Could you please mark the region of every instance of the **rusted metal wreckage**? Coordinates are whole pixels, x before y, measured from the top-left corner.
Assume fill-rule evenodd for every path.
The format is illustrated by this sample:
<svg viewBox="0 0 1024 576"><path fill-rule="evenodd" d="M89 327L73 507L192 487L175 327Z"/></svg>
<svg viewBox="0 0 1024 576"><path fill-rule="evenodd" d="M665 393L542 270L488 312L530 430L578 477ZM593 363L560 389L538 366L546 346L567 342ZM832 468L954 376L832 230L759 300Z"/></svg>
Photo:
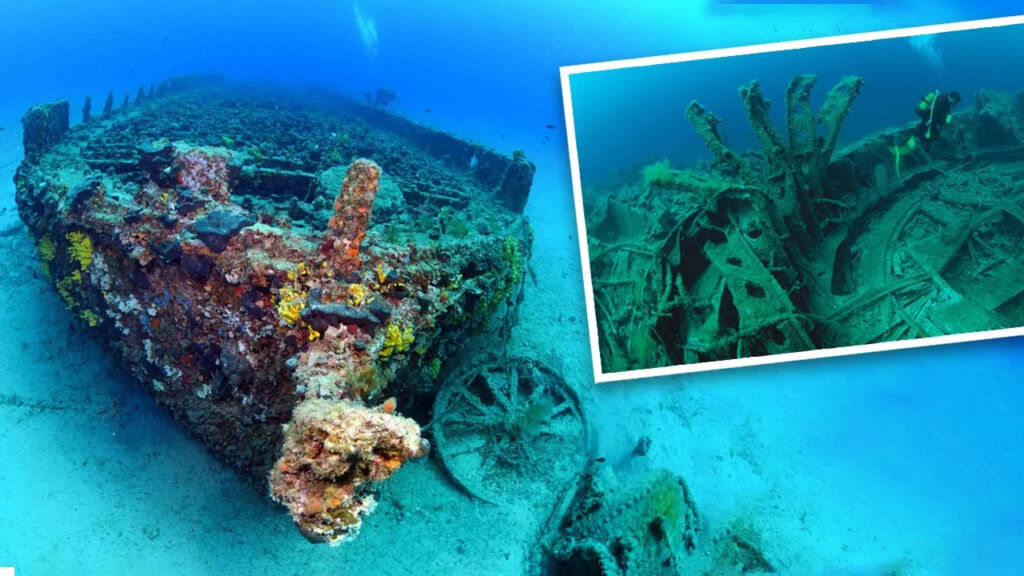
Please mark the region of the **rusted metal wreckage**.
<svg viewBox="0 0 1024 576"><path fill-rule="evenodd" d="M688 170L670 170L665 162L647 167L641 182L635 176L593 193L586 215L603 370L612 372L1024 326L1024 93L978 92L972 109L956 112L938 140L923 143L902 158L893 151L914 135L914 124L881 131L835 153L840 126L864 83L857 77L846 77L827 94L817 113L809 104L814 75L794 77L786 92L786 134L769 121L769 104L756 81L739 90L752 129L763 145L761 152L740 154L727 147L716 128L722 120L694 101L685 114L711 152L714 161Z"/></svg>
<svg viewBox="0 0 1024 576"><path fill-rule="evenodd" d="M374 486L429 447L416 420L399 416L443 388L444 405L433 412L437 425L442 463L468 491L483 498L483 488L467 471L460 434L489 429L491 419L506 429L500 455L507 460L530 456L552 437L548 425L561 429L573 475L586 459L586 429L577 397L564 381L538 362L493 357L484 362L461 353L466 342L489 334L502 347L520 299L533 234L523 213L535 168L519 151L510 157L335 94L230 84L217 77L177 78L138 94L135 102L91 116L88 99L80 123L71 127L67 101L36 105L23 117L25 158L16 175L18 208L34 239L42 266L71 313L87 326L184 426L228 464L270 486L271 497L285 505L307 538L334 543L353 536L376 503ZM545 470L535 466L523 471L543 480ZM481 465L498 466L490 456Z"/></svg>

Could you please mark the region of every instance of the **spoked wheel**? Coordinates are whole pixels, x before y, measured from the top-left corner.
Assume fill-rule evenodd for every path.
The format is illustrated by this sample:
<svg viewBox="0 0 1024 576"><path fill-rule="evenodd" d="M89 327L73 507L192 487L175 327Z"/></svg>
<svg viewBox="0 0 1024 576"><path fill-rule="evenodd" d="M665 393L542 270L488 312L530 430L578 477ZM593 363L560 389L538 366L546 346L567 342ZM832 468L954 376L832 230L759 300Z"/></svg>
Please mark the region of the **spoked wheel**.
<svg viewBox="0 0 1024 576"><path fill-rule="evenodd" d="M470 495L494 503L549 493L558 493L581 472L588 459L589 431L578 397L562 377L538 361L524 358L492 359L448 379L440 390L434 404L432 429L437 454L442 465L455 482Z"/></svg>

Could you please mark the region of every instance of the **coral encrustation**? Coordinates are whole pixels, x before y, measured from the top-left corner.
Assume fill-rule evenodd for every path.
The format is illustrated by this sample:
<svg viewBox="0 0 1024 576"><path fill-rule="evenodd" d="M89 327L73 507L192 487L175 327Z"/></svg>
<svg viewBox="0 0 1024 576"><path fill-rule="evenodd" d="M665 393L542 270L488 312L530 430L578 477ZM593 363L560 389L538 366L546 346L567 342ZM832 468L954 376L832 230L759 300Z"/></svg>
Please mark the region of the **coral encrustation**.
<svg viewBox="0 0 1024 576"><path fill-rule="evenodd" d="M292 420L285 428L285 440L281 458L271 471L269 479L272 498L287 506L303 534L315 541L327 541L333 545L357 535L363 516L374 509L377 503L371 489L375 483L388 479L407 459L425 456L430 444L421 438L418 425L412 420L347 401L307 400L296 408Z"/></svg>

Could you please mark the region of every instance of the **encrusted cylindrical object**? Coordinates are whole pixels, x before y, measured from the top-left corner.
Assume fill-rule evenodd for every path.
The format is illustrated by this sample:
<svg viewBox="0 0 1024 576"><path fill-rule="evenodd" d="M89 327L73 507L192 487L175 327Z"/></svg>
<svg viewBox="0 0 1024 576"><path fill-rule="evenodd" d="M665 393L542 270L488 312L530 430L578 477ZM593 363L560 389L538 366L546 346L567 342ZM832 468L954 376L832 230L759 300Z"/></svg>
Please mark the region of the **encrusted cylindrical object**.
<svg viewBox="0 0 1024 576"><path fill-rule="evenodd" d="M330 231L325 239L326 249L335 251L333 260L336 265L343 268L358 268L361 262L359 251L370 223L373 206L379 186L381 168L371 160L357 159L350 165L338 195L333 204L334 214L329 221Z"/></svg>

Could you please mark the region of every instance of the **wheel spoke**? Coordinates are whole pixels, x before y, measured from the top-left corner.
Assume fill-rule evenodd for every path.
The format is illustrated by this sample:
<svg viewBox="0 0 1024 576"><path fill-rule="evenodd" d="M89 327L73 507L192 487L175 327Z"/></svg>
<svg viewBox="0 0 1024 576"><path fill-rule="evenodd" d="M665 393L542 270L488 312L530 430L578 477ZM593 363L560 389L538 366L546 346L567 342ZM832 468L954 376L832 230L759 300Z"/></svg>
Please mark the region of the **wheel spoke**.
<svg viewBox="0 0 1024 576"><path fill-rule="evenodd" d="M519 376L518 367L515 363L510 363L508 372L509 394L510 402L512 406L516 406L518 403Z"/></svg>
<svg viewBox="0 0 1024 576"><path fill-rule="evenodd" d="M485 384L494 396L497 403L501 405L505 410L506 412L511 411L511 405L509 399L506 395L494 381L493 375L489 374L484 378Z"/></svg>
<svg viewBox="0 0 1024 576"><path fill-rule="evenodd" d="M464 414L460 415L452 415L444 419L445 424L456 425L475 426L483 428L489 427L495 423L494 419L489 417L472 414Z"/></svg>
<svg viewBox="0 0 1024 576"><path fill-rule="evenodd" d="M528 400L528 404L534 404L540 401L543 396L545 391L542 385L538 384L538 386L532 390L529 396Z"/></svg>
<svg viewBox="0 0 1024 576"><path fill-rule="evenodd" d="M452 442L459 441L466 441L467 439L478 438L484 438L489 436L486 430L458 427L447 429L444 436Z"/></svg>
<svg viewBox="0 0 1024 576"><path fill-rule="evenodd" d="M486 475L488 471L495 467L497 463L497 451L491 449L486 455L480 465L481 475Z"/></svg>
<svg viewBox="0 0 1024 576"><path fill-rule="evenodd" d="M532 381L537 388L546 388L545 383L548 379L546 375L539 370L536 365L530 364L530 373Z"/></svg>
<svg viewBox="0 0 1024 576"><path fill-rule="evenodd" d="M484 416L492 418L496 416L495 412L484 405L481 399L467 388L463 387L459 391L460 394L469 404L475 408Z"/></svg>
<svg viewBox="0 0 1024 576"><path fill-rule="evenodd" d="M573 403L569 401L565 401L553 408L551 412L551 418L558 416L567 411L571 411L570 412L571 417L576 415L572 413L572 408L575 407Z"/></svg>
<svg viewBox="0 0 1024 576"><path fill-rule="evenodd" d="M471 446L446 454L446 456L450 458L454 458L478 452L479 450L487 445L487 440L481 440L478 444Z"/></svg>

